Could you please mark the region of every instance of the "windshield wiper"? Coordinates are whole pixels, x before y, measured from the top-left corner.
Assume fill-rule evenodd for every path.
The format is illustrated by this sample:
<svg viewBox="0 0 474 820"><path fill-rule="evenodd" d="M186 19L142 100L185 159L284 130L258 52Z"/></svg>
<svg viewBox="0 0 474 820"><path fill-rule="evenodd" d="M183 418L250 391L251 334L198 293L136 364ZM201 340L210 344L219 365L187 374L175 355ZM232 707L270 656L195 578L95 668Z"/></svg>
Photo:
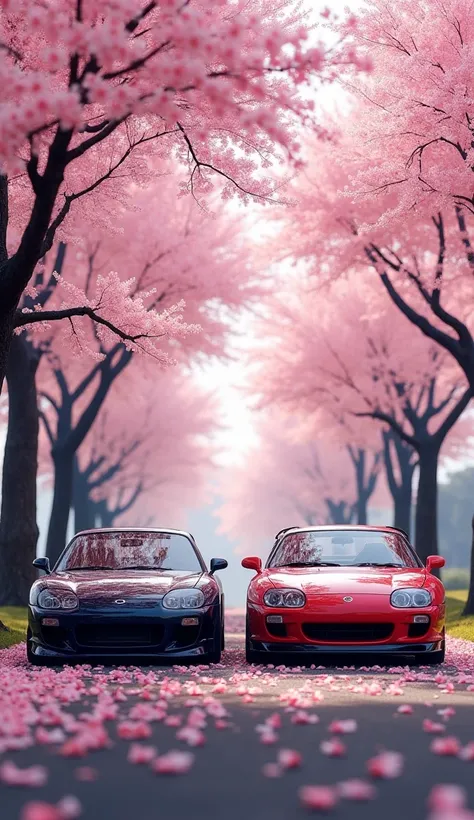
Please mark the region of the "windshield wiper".
<svg viewBox="0 0 474 820"><path fill-rule="evenodd" d="M136 566L131 566L125 567L122 569L131 570L137 570L158 571L173 571L173 568L153 567L142 565L134 565Z"/></svg>
<svg viewBox="0 0 474 820"><path fill-rule="evenodd" d="M114 569L113 567L103 566L82 566L78 567L66 568L66 570L61 570L64 571L68 571L72 572L85 570L89 571L92 570L106 570L113 571Z"/></svg>
<svg viewBox="0 0 474 820"><path fill-rule="evenodd" d="M321 567L332 566L338 567L342 566L338 563L328 562L292 562L280 566L295 567L314 567L323 566Z"/></svg>
<svg viewBox="0 0 474 820"><path fill-rule="evenodd" d="M352 566L365 567L373 567L394 568L404 568L404 565L400 564L392 563L383 563L367 562L356 564Z"/></svg>

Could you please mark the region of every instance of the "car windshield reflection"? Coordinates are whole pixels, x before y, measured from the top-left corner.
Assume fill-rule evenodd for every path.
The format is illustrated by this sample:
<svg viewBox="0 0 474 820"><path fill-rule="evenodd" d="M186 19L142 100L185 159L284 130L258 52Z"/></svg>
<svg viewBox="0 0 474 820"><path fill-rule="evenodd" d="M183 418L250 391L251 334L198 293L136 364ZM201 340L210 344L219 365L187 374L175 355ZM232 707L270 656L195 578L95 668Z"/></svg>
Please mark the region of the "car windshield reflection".
<svg viewBox="0 0 474 820"><path fill-rule="evenodd" d="M192 542L184 534L161 532L97 532L83 533L74 538L69 547L61 558L56 568L57 572L106 570L111 571L129 570L156 571L178 571L201 572L203 568Z"/></svg>
<svg viewBox="0 0 474 820"><path fill-rule="evenodd" d="M397 532L375 531L320 531L293 531L284 536L272 554L268 566L273 568L282 567L331 567L418 568L420 564L403 536Z"/></svg>

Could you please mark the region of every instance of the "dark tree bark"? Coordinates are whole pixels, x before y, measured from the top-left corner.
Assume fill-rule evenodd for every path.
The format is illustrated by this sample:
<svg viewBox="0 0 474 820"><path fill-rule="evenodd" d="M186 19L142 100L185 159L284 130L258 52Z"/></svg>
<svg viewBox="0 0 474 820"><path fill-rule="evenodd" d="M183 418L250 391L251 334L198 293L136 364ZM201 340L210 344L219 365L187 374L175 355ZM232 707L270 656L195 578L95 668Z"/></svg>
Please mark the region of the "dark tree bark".
<svg viewBox="0 0 474 820"><path fill-rule="evenodd" d="M404 442L416 451L419 461L419 483L417 499L415 526L415 547L422 561L426 560L427 555L436 554L438 550L437 525L437 467L440 450L448 434L467 407L472 397L470 388L466 389L460 396L435 431L431 431L433 421L439 413L445 410L454 399L457 388L456 384L437 405L435 397L436 378L433 378L428 386L423 386L415 404L409 395L405 395L405 385L397 384L399 396L405 398L404 414L412 429L412 434L407 433L399 423L395 414L377 410L357 415L374 418L386 423ZM425 392L426 406L421 410L422 398Z"/></svg>
<svg viewBox="0 0 474 820"><path fill-rule="evenodd" d="M392 301L408 320L426 336L452 355L464 372L474 396L474 339L468 326L462 319L455 315L442 304L444 265L447 253L443 214L439 213L431 219L437 237L438 253L433 272L432 285L423 282L420 278L417 261L409 250L404 259L403 253L387 250L375 244L368 245L365 249L368 259L372 263ZM455 205L455 213L459 235L470 271L474 275L474 254L471 239L464 212L460 205ZM424 304L430 310L421 313L406 300L404 290L393 280L392 275L398 276L403 273L403 278L414 286L422 296Z"/></svg>
<svg viewBox="0 0 474 820"><path fill-rule="evenodd" d="M9 394L9 411L8 428L4 456L0 529L0 605L23 606L27 604L30 586L36 578L32 562L36 556L38 529L36 521L36 485L39 423L35 380L39 356L24 335L12 337L7 370L7 378Z"/></svg>
<svg viewBox="0 0 474 820"><path fill-rule="evenodd" d="M51 566L54 566L66 544L67 530L72 501L73 481L74 453L65 448L57 448L52 454L54 466L54 488L53 501L49 525L47 541L47 555L50 560Z"/></svg>
<svg viewBox="0 0 474 820"><path fill-rule="evenodd" d="M463 612L464 616L470 615L474 615L474 516L472 520L471 556L470 579L470 583L468 597Z"/></svg>
<svg viewBox="0 0 474 820"><path fill-rule="evenodd" d="M28 588L36 577L31 564L35 557L38 534L36 519L36 489L38 454L38 435L39 431L36 375L42 354L41 349L32 345L26 333L12 337L7 373L9 396L9 408L7 442L4 457L2 484L2 506L0 522L0 604L25 605L28 599ZM42 288L40 295L35 300L25 299L22 305L31 309L34 303L45 306L57 283L53 275L43 288L43 271L39 270L34 281L35 287ZM63 243L59 243L54 269L57 273L61 273L67 247ZM10 566L15 566L17 571L10 573L5 570ZM15 553L15 564L11 563ZM4 579L8 573L8 582Z"/></svg>
<svg viewBox="0 0 474 820"><path fill-rule="evenodd" d="M411 536L411 517L412 513L413 481L414 472L417 462L416 454L413 448L402 440L397 434L390 430L384 430L383 434L384 450L384 461L388 487L392 496L394 509L394 526L405 531L410 539ZM398 468L396 472L394 464L395 460Z"/></svg>
<svg viewBox="0 0 474 820"><path fill-rule="evenodd" d="M106 501L101 501L97 506L100 522L101 527L113 527L116 517L115 511L109 509Z"/></svg>
<svg viewBox="0 0 474 820"><path fill-rule="evenodd" d="M356 508L356 515L357 523L361 525L367 524L368 518L368 503L375 489L379 472L381 453L374 454L373 462L369 470L367 463L367 453L365 449L348 446L348 451L354 467L355 471L357 495Z"/></svg>
<svg viewBox="0 0 474 820"><path fill-rule="evenodd" d="M437 512L438 502L437 467L438 467L439 449L436 442L430 442L419 448L419 473L415 525L415 548L421 560L425 563L428 556L438 554Z"/></svg>
<svg viewBox="0 0 474 820"><path fill-rule="evenodd" d="M51 451L55 469L53 502L47 537L46 553L52 563L56 561L66 542L68 520L73 501L73 482L75 454L93 425L114 381L130 362L133 354L118 343L107 355L105 359L91 371L74 391L70 392L63 372L57 369L55 373L61 393L61 404L55 404L57 419L56 431L54 434L46 417L42 415L51 443ZM73 421L73 411L75 402L80 400L93 383L98 378L98 384L89 402L77 420Z"/></svg>
<svg viewBox="0 0 474 820"><path fill-rule="evenodd" d="M326 501L329 517L328 523L336 525L353 524L356 511L356 507L344 501L337 501L327 498Z"/></svg>
<svg viewBox="0 0 474 820"><path fill-rule="evenodd" d="M74 460L73 506L74 510L74 526L75 532L77 532L95 527L96 515L96 504L90 499L87 479L81 472L79 468L77 455Z"/></svg>

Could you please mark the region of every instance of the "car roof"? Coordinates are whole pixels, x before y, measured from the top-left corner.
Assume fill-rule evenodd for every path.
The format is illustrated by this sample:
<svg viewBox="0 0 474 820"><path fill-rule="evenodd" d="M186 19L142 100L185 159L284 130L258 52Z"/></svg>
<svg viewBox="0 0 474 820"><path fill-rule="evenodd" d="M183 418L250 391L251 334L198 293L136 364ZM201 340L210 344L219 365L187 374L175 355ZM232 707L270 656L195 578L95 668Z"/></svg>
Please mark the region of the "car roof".
<svg viewBox="0 0 474 820"><path fill-rule="evenodd" d="M409 538L403 530L396 527L383 525L379 526L375 525L367 525L349 524L347 525L331 525L299 526L290 527L282 530L277 534L277 538L282 535L291 532L347 531L378 532L397 533L402 534L405 538Z"/></svg>
<svg viewBox="0 0 474 820"><path fill-rule="evenodd" d="M137 527L112 527L110 528L94 528L78 531L80 532L75 533L74 538L80 535L84 535L96 533L119 533L123 532L150 533L161 533L181 535L187 537L193 541L195 540L192 534L186 531L171 528Z"/></svg>

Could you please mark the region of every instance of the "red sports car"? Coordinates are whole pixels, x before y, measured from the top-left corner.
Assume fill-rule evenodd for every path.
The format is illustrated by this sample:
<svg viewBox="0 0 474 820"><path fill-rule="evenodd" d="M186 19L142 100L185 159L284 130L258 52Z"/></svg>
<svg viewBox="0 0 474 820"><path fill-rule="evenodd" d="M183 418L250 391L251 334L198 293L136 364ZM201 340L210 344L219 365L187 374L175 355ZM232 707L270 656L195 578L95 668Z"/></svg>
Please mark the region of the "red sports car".
<svg viewBox="0 0 474 820"><path fill-rule="evenodd" d="M241 565L257 573L250 583L247 596L246 657L250 663L273 661L277 655L301 653L307 654L382 655L414 656L422 664L443 663L445 653L445 591L442 583L432 572L446 564L441 556L430 556L424 567L403 531L390 527L358 526L319 526L283 530L278 534L264 569L259 557L244 558Z"/></svg>

